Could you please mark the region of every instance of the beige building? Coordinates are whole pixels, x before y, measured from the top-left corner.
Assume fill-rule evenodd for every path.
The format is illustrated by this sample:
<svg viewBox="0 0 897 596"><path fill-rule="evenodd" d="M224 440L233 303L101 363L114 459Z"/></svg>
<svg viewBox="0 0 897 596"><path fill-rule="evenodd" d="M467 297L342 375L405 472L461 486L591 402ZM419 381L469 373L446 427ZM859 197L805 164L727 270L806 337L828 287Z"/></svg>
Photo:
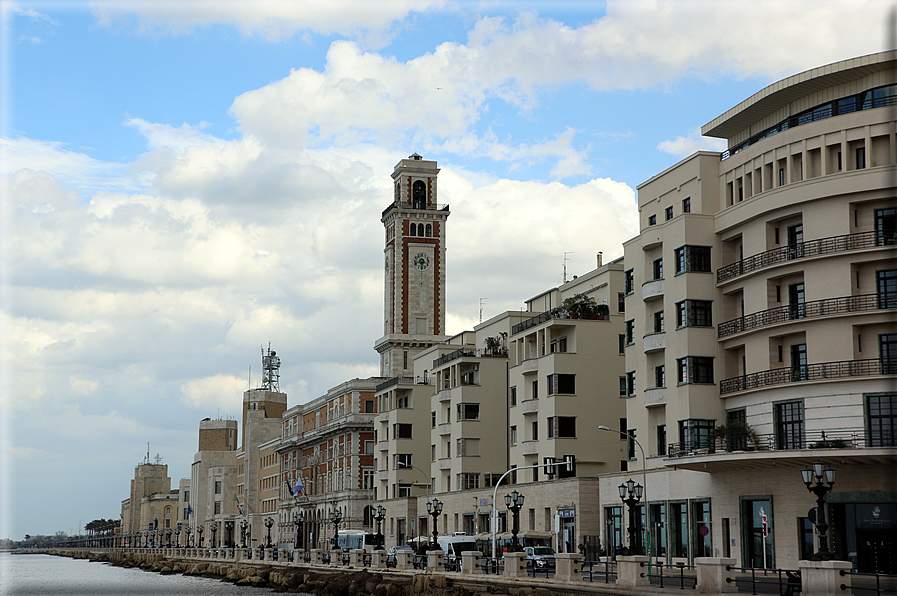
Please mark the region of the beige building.
<svg viewBox="0 0 897 596"><path fill-rule="evenodd" d="M130 535L132 542L146 544L148 540L155 540L157 544L164 544L167 539L167 531L173 531L179 523L179 490L171 490L171 480L168 475L168 466L160 462L159 457L151 464L148 456L146 461L136 466L134 478L130 481L130 496L122 502L121 518L122 518L121 532L126 535ZM141 537L136 537L139 532Z"/></svg>
<svg viewBox="0 0 897 596"><path fill-rule="evenodd" d="M897 424L897 241L895 106L897 102L894 51L848 60L795 75L765 88L703 127L704 135L727 139L729 148L721 154L700 151L638 186L640 234L626 243L626 425L646 454L649 473L632 475L638 483L645 481L648 521L652 554L676 562L702 556L734 556L742 566L792 567L814 551L814 533L807 511L816 503L801 481L800 469L818 459L838 472L826 506L833 552L862 569L893 572L897 569L897 454L894 431ZM603 478L601 490L606 543L620 545L626 519L614 487L629 475ZM628 451L633 468L641 468L641 455L634 447Z"/></svg>
<svg viewBox="0 0 897 596"><path fill-rule="evenodd" d="M217 523L215 534L215 543L219 544L230 543L233 538L231 528L225 528L225 521L236 519L236 509L234 499L236 489L237 467L237 420L214 420L207 418L200 421L198 449L191 467L191 476L186 486L186 494L181 497L186 504L189 515L184 515L193 536L193 544L212 545L212 522ZM201 535L197 530L201 525L203 529Z"/></svg>

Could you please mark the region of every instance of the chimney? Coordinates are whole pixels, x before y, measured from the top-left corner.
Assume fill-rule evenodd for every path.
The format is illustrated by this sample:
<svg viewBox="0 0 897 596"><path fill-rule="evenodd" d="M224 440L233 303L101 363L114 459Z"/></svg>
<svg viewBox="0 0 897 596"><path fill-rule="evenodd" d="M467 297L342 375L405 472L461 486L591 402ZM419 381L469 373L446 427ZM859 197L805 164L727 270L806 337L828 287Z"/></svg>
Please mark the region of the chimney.
<svg viewBox="0 0 897 596"><path fill-rule="evenodd" d="M601 251L600 250L597 254L597 266L598 268L602 267L602 258L603 252Z"/></svg>

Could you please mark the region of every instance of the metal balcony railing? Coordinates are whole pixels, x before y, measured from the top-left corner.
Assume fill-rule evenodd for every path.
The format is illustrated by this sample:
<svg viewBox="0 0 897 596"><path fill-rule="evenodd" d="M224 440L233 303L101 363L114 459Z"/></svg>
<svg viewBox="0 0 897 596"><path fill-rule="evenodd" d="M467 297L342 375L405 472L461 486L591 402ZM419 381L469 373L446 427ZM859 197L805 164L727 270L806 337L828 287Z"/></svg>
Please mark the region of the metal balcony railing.
<svg viewBox="0 0 897 596"><path fill-rule="evenodd" d="M432 378L428 379L427 377L394 377L377 385L374 392L379 392L393 386L400 385L429 385L433 383Z"/></svg>
<svg viewBox="0 0 897 596"><path fill-rule="evenodd" d="M435 211L449 211L449 204L428 204L417 201L395 201L382 212L382 216L385 216L391 209L409 209Z"/></svg>
<svg viewBox="0 0 897 596"><path fill-rule="evenodd" d="M897 358L888 360L876 359L852 360L810 364L779 368L749 374L720 381L720 395L768 386L790 383L854 377L897 374Z"/></svg>
<svg viewBox="0 0 897 596"><path fill-rule="evenodd" d="M755 434L715 438L703 438L692 441L668 444L667 457L683 457L747 451L781 451L801 449L845 449L871 447L897 447L897 437L886 435L870 435L863 429L820 430L814 431L789 429L788 431L776 434Z"/></svg>
<svg viewBox="0 0 897 596"><path fill-rule="evenodd" d="M823 238L780 247L748 257L734 263L721 267L717 271L717 282L721 283L753 271L773 265L797 259L828 254L875 247L897 245L897 237L892 233L876 231L869 231L859 233Z"/></svg>
<svg viewBox="0 0 897 596"><path fill-rule="evenodd" d="M718 327L718 337L722 338L737 333L784 322L808 318L822 317L848 313L897 308L897 295L887 294L869 294L864 295L840 297L783 306L761 311L720 323Z"/></svg>
<svg viewBox="0 0 897 596"><path fill-rule="evenodd" d="M511 334L512 336L531 328L553 319L570 319L593 320L609 320L609 315L605 314L571 315L566 309L552 309L554 310L544 312L536 316L521 322L512 326Z"/></svg>

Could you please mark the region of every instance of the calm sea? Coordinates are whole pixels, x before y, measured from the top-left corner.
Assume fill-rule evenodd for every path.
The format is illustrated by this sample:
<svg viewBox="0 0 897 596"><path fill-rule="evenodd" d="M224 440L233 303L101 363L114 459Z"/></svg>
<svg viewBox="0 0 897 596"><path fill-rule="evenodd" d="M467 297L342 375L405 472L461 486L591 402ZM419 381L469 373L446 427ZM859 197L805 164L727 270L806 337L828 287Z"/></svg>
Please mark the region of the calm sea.
<svg viewBox="0 0 897 596"><path fill-rule="evenodd" d="M272 593L270 589L240 587L214 579L177 575L162 575L133 568L127 569L106 564L46 555L0 553L0 595L54 596L59 595L79 596L84 595L156 596L161 595L198 596L241 595Z"/></svg>

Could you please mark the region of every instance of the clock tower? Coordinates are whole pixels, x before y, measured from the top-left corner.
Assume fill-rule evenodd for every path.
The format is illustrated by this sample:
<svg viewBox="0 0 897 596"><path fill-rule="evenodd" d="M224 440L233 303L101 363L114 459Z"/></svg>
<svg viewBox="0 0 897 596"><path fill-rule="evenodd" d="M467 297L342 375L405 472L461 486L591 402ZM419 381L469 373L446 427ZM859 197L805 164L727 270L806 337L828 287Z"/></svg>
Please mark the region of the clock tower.
<svg viewBox="0 0 897 596"><path fill-rule="evenodd" d="M446 340L445 329L445 229L450 207L437 203L437 177L439 170L435 161L427 161L415 153L397 164L392 175L394 196L392 204L383 211L381 220L385 228L385 247L384 251L385 283L384 336L376 342L375 348L380 355L380 375L384 377L413 376L412 360L416 354L432 345Z"/></svg>

